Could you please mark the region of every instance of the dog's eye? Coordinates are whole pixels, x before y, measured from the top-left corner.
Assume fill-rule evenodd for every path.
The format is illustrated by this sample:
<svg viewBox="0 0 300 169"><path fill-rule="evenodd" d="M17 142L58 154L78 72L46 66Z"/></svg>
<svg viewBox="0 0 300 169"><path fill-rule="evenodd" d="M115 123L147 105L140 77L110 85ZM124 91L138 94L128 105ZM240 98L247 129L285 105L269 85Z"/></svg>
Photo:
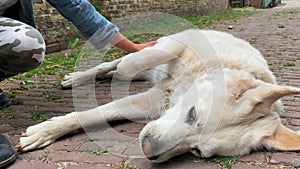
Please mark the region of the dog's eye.
<svg viewBox="0 0 300 169"><path fill-rule="evenodd" d="M193 106L188 112L186 119L186 123L191 124L189 125L193 125L196 120L196 114L195 109Z"/></svg>

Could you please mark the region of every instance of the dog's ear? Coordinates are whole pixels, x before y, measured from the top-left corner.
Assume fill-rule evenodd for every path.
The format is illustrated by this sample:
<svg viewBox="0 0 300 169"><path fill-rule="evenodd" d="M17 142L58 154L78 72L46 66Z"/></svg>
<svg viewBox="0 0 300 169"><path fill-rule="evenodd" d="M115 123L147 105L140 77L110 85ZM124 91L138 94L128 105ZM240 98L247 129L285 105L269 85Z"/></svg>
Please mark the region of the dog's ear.
<svg viewBox="0 0 300 169"><path fill-rule="evenodd" d="M262 145L268 149L273 149L285 151L291 151L300 150L300 134L297 132L291 130L281 124L276 128L276 129L273 135L265 137L262 140Z"/></svg>
<svg viewBox="0 0 300 169"><path fill-rule="evenodd" d="M262 82L254 88L250 89L251 90L246 91L244 99L250 100L252 105L256 105L260 103L268 104L270 106L276 101L281 98L285 96L294 94L298 94L300 93L300 89L298 88L287 86L282 86L271 84L266 83Z"/></svg>

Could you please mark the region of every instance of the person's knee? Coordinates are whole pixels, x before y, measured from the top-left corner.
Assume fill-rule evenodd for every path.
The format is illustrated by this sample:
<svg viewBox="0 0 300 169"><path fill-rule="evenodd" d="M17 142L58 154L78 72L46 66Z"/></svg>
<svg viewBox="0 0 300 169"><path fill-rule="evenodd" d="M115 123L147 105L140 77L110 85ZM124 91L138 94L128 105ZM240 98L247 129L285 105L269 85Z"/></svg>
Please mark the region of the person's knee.
<svg viewBox="0 0 300 169"><path fill-rule="evenodd" d="M25 29L24 36L19 36L15 39L14 44L15 42L15 47L12 48L12 51L16 53L22 59L29 61L34 65L31 65L35 67L39 66L44 59L45 55L45 51L46 49L44 40L42 36L39 31L34 28L30 26L26 26Z"/></svg>
<svg viewBox="0 0 300 169"><path fill-rule="evenodd" d="M45 43L43 38L39 31L34 28L30 26L14 20L6 20L8 26L6 26L4 30L0 31L0 33L4 36L0 37L1 41L0 42L0 71L8 76L11 76L31 70L38 67L42 62L44 60L46 47L45 48Z"/></svg>

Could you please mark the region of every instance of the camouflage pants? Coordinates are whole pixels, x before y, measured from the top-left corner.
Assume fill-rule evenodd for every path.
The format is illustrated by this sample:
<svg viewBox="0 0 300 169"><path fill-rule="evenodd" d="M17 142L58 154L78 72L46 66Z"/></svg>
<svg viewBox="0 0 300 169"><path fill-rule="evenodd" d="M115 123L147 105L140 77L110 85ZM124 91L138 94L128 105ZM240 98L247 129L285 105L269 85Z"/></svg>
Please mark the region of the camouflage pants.
<svg viewBox="0 0 300 169"><path fill-rule="evenodd" d="M15 75L21 73L26 72L35 68L39 66L43 60L45 55L45 44L44 40L39 31L32 27L24 23L8 18L0 16L0 81L4 80L4 79Z"/></svg>

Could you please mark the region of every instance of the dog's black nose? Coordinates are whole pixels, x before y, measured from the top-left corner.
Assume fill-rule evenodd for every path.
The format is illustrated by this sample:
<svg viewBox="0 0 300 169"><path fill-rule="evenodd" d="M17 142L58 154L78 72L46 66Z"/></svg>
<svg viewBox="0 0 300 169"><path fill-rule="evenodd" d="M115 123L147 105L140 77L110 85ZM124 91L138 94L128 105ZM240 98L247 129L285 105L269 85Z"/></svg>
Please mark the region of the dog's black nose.
<svg viewBox="0 0 300 169"><path fill-rule="evenodd" d="M151 136L145 136L142 140L142 148L145 155L147 159L151 160L155 160L159 158L159 156L155 150L157 148L156 145L154 138Z"/></svg>

